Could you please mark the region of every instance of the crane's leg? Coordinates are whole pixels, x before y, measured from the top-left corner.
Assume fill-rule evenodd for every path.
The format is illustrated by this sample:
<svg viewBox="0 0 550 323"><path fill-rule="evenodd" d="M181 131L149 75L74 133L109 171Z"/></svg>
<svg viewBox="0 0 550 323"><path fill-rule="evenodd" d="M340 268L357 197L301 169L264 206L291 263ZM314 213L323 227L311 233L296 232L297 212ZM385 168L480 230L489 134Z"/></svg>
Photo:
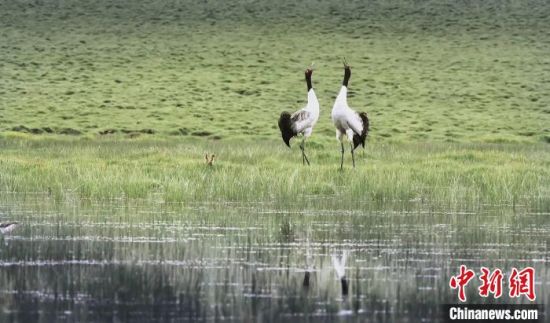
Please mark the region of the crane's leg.
<svg viewBox="0 0 550 323"><path fill-rule="evenodd" d="M305 136L302 140L301 145L300 143L300 148L302 152L303 162L304 165L304 159L307 164L309 167L310 163L305 153Z"/></svg>
<svg viewBox="0 0 550 323"><path fill-rule="evenodd" d="M342 141L341 143L341 170L343 170L344 152L344 145Z"/></svg>
<svg viewBox="0 0 550 323"><path fill-rule="evenodd" d="M353 168L355 168L355 164L354 153L354 147L352 142L351 145L351 151L353 166Z"/></svg>
<svg viewBox="0 0 550 323"><path fill-rule="evenodd" d="M306 161L305 163L306 159L304 149L304 148L301 143L300 148L302 153L302 157L303 165L305 165Z"/></svg>

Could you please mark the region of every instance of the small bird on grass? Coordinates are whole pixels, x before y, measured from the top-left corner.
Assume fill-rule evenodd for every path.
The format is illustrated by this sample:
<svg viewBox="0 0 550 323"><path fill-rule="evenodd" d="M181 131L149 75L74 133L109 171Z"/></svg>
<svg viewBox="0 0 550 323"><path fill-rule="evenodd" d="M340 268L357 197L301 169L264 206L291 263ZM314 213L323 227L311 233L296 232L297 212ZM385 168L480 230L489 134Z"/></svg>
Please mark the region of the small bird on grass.
<svg viewBox="0 0 550 323"><path fill-rule="evenodd" d="M215 154L213 154L209 157L208 153L206 153L205 156L205 162L207 166L213 166L213 163L215 158Z"/></svg>

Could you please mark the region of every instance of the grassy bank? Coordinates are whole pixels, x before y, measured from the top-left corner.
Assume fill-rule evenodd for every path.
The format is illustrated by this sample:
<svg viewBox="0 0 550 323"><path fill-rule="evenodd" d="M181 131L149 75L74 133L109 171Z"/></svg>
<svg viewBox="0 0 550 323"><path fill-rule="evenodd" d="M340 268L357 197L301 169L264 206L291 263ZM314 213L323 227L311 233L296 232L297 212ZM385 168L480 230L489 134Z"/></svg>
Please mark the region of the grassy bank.
<svg viewBox="0 0 550 323"><path fill-rule="evenodd" d="M427 141L505 143L550 142L550 80L550 34L547 27L550 5L547 1L487 1L461 2L445 0L408 1L229 1L124 1L45 0L41 1L0 1L0 130L41 134L51 133L94 137L114 133L135 137L151 135L219 139L254 137L271 140L277 136L276 120L282 110L299 109L306 101L303 69L314 60L317 67L313 80L321 105L321 117L314 136L333 138L334 132L328 115L342 78L341 56L345 56L353 67L349 105L369 113L372 121L372 138L393 141Z"/></svg>
<svg viewBox="0 0 550 323"><path fill-rule="evenodd" d="M450 144L418 143L414 144L397 144L381 143L370 146L366 152L357 154L358 166L353 171L347 154L344 172L339 171L339 151L337 142L309 146L309 151L312 167L303 167L298 149L289 150L277 141L252 142L191 140L182 141L164 140L104 140L30 139L4 136L0 141L2 152L0 159L0 188L3 192L40 193L60 200L79 198L104 199L152 199L170 202L229 202L236 201L259 202L285 207L323 207L325 202L332 207L358 208L381 203L419 203L441 207L461 209L492 205L549 210L550 205L550 151L546 145ZM204 160L205 152L215 153L218 157L213 167L206 166Z"/></svg>

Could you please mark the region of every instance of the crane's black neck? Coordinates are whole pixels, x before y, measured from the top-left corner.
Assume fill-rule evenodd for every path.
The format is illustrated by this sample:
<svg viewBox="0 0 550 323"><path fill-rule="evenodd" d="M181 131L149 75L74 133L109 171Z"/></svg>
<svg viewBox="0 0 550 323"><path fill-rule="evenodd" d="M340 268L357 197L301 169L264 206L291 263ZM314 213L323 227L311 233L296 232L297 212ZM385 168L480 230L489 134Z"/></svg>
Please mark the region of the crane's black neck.
<svg viewBox="0 0 550 323"><path fill-rule="evenodd" d="M341 284L342 296L347 296L349 292L349 288L348 281L345 276L341 278Z"/></svg>
<svg viewBox="0 0 550 323"><path fill-rule="evenodd" d="M308 288L310 285L310 273L311 272L307 271L306 270L303 282L303 286L304 288Z"/></svg>
<svg viewBox="0 0 550 323"><path fill-rule="evenodd" d="M351 76L351 69L349 67L345 67L345 73L343 82L343 86L344 86L348 87L348 83Z"/></svg>
<svg viewBox="0 0 550 323"><path fill-rule="evenodd" d="M311 77L312 73L310 71L309 74L306 70L305 77L307 85L307 87L308 93L312 88L312 82Z"/></svg>

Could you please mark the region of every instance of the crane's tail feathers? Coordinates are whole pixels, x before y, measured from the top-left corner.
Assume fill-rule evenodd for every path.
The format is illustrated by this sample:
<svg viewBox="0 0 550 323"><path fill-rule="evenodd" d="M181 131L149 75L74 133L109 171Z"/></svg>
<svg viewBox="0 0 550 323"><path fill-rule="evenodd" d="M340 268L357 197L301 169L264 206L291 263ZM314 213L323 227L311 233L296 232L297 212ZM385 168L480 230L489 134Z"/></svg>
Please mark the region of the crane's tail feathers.
<svg viewBox="0 0 550 323"><path fill-rule="evenodd" d="M292 125L291 114L287 112L282 112L278 122L278 125L280 129L282 137L283 140L288 147L290 147L290 139L296 135L296 134L292 128Z"/></svg>
<svg viewBox="0 0 550 323"><path fill-rule="evenodd" d="M358 147L361 144L364 149L366 139L369 132L369 120L366 112L363 112L359 113L359 118L360 116L363 125L363 129L361 134L360 135L356 134L354 134L353 141L354 145L354 149Z"/></svg>

